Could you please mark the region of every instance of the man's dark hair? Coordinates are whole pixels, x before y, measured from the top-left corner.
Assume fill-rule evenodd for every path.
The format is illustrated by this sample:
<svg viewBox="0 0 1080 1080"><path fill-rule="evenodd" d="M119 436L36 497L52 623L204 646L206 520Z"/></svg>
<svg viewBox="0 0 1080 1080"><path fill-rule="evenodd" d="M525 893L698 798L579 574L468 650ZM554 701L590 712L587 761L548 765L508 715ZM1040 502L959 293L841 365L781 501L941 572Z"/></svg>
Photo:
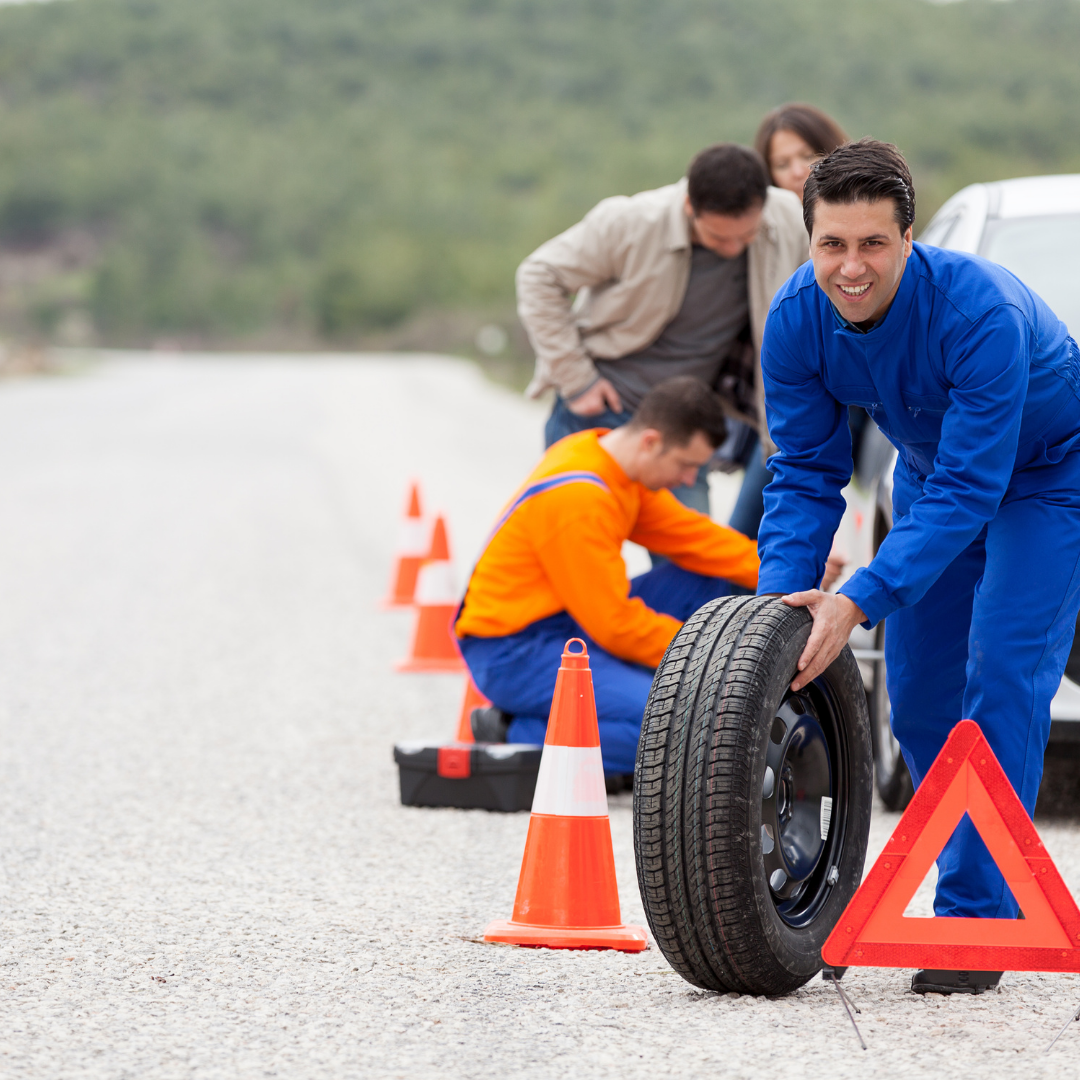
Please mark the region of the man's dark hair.
<svg viewBox="0 0 1080 1080"><path fill-rule="evenodd" d="M841 146L812 167L804 187L803 202L804 222L808 233L812 233L815 207L819 200L828 203L852 204L858 201L876 201L888 198L894 200L896 221L903 234L915 219L915 192L909 168L900 151L892 144L866 138Z"/></svg>
<svg viewBox="0 0 1080 1080"><path fill-rule="evenodd" d="M714 448L720 446L726 438L727 431L721 399L703 380L692 376L677 376L662 381L649 390L637 408L628 426L637 430L654 429L660 432L666 446L682 447L689 443L696 432L701 432Z"/></svg>
<svg viewBox="0 0 1080 1080"><path fill-rule="evenodd" d="M764 203L768 184L768 174L762 157L754 150L733 143L721 143L707 148L698 153L690 164L687 175L689 200L695 214L708 213L737 217Z"/></svg>

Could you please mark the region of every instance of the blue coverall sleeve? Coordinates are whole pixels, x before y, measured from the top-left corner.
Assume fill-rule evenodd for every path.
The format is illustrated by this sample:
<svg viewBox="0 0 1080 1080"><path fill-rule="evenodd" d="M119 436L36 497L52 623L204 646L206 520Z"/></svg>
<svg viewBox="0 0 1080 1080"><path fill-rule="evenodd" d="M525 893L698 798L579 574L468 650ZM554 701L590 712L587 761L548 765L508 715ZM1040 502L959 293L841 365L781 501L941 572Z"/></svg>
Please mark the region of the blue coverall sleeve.
<svg viewBox="0 0 1080 1080"><path fill-rule="evenodd" d="M787 326L782 306L771 314L766 324L762 353L762 366L769 434L779 450L768 462L773 478L764 491L765 514L759 531L758 548L761 561L758 594L786 593L815 588L821 580L833 537L846 507L842 492L852 474L851 440L846 407L830 394L819 375L820 347L810 341L806 328Z"/></svg>
<svg viewBox="0 0 1080 1080"><path fill-rule="evenodd" d="M944 371L950 389L933 470L923 485L923 493L911 505L909 513L896 522L870 565L857 571L841 590L863 610L872 625L898 608L918 602L945 569L978 535L985 524L995 516L1014 469L1029 375L1033 336L1020 310L1000 304L945 344Z"/></svg>

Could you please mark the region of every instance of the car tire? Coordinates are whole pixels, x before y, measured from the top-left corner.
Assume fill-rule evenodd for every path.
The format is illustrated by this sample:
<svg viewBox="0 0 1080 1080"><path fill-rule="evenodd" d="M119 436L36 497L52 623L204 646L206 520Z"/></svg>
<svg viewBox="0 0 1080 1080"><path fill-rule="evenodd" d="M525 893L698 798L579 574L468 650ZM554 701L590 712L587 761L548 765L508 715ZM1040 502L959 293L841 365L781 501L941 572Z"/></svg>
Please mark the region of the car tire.
<svg viewBox="0 0 1080 1080"><path fill-rule="evenodd" d="M645 712L635 771L634 834L639 887L653 936L672 967L693 985L710 990L772 995L794 991L822 968L820 949L861 881L872 805L872 753L866 698L859 669L848 647L810 687L793 695L789 687L812 624L809 613L770 597L730 597L711 602L692 616L676 635L656 672ZM830 799L831 822L823 800Z"/></svg>
<svg viewBox="0 0 1080 1080"><path fill-rule="evenodd" d="M875 779L877 791L885 807L891 811L904 811L914 794L914 783L891 728L891 707L886 685L886 665L884 660L875 660L873 664L873 684L867 695L873 745ZM884 621L877 626L875 637L875 649L882 652L884 645Z"/></svg>

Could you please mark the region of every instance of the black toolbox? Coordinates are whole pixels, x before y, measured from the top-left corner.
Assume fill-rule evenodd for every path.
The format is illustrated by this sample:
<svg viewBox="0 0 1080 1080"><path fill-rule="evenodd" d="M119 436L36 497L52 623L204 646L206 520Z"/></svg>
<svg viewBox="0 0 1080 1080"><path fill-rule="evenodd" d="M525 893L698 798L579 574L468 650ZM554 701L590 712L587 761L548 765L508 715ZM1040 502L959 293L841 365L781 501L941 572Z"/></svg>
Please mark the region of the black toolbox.
<svg viewBox="0 0 1080 1080"><path fill-rule="evenodd" d="M508 812L530 810L542 753L542 745L509 743L449 743L403 742L394 746L394 758L399 767L401 801L403 805L435 807L477 808Z"/></svg>

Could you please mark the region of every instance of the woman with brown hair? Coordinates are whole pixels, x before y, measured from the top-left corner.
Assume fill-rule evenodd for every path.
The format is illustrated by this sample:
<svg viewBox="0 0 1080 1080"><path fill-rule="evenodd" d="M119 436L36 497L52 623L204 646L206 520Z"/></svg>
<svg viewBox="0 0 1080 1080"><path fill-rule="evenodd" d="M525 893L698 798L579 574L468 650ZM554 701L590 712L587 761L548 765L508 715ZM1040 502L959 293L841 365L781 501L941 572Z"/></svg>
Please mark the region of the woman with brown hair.
<svg viewBox="0 0 1080 1080"><path fill-rule="evenodd" d="M817 161L848 141L848 137L836 122L822 111L811 105L803 103L788 103L773 110L761 121L753 145L766 162L773 185L793 192L802 200L803 187L811 166Z"/></svg>
<svg viewBox="0 0 1080 1080"><path fill-rule="evenodd" d="M753 145L765 161L772 185L793 192L801 201L805 181L813 164L849 140L833 118L813 106L803 103L788 103L773 110L761 121ZM764 510L763 492L771 477L765 462L774 449L768 439L764 446L756 435L743 451L746 470L743 483L729 522L731 527L755 540ZM853 421L860 434L865 415Z"/></svg>

